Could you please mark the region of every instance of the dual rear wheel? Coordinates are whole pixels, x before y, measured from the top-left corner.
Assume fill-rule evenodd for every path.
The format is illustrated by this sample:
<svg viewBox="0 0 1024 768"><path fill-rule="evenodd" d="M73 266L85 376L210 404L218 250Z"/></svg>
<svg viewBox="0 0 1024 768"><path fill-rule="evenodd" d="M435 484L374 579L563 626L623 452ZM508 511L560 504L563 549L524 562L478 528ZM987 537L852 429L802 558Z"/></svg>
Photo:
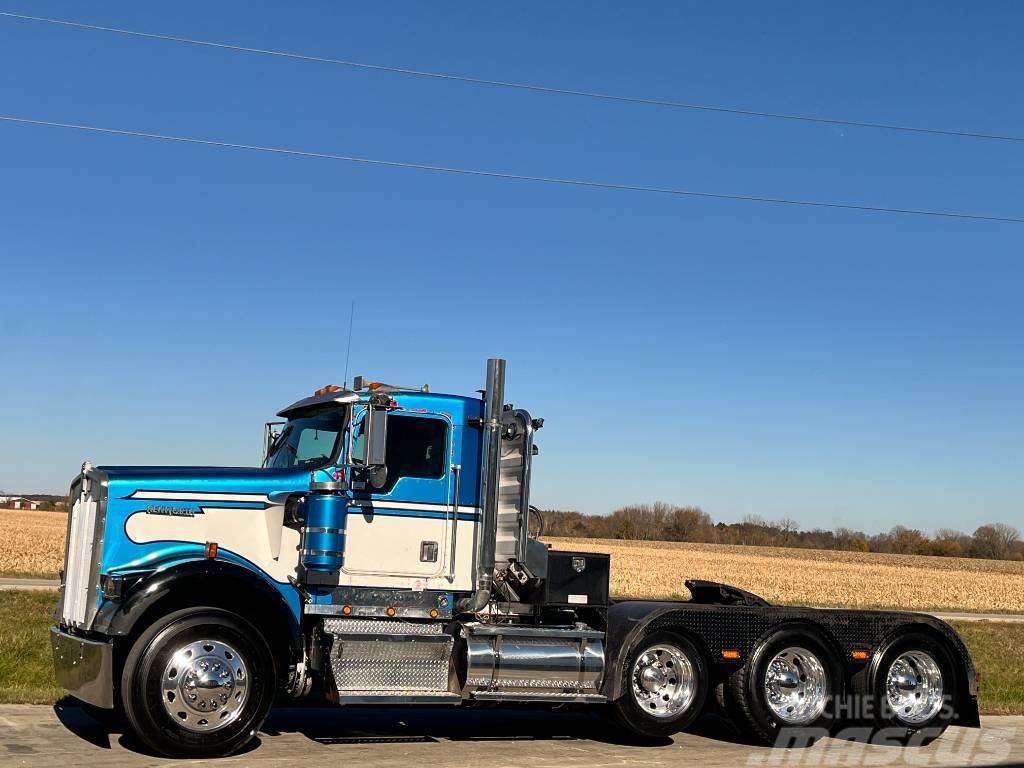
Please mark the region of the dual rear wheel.
<svg viewBox="0 0 1024 768"><path fill-rule="evenodd" d="M854 690L865 712L886 737L897 742L920 745L928 743L941 734L954 718L956 702L960 693L960 680L956 673L957 668L948 647L930 635L912 632L896 638L884 648L871 665L853 680Z"/></svg>
<svg viewBox="0 0 1024 768"><path fill-rule="evenodd" d="M741 727L757 741L766 744L788 744L809 743L831 731L835 718L836 702L843 692L843 671L830 649L815 635L802 629L782 629L760 642L746 663L729 677L725 685L725 699L728 710Z"/></svg>
<svg viewBox="0 0 1024 768"><path fill-rule="evenodd" d="M624 694L609 705L614 721L629 732L646 737L665 737L685 729L699 714L703 708L708 689L708 669L704 656L687 637L667 632L655 632L643 638L630 654L624 665Z"/></svg>

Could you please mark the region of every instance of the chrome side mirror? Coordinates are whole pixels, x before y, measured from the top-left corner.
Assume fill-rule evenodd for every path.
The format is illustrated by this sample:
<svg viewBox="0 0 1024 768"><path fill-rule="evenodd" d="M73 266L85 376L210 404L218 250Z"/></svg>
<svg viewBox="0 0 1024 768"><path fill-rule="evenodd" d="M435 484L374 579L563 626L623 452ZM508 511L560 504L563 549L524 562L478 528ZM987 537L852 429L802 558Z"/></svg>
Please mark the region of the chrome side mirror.
<svg viewBox="0 0 1024 768"><path fill-rule="evenodd" d="M387 437L387 417L388 403L371 403L365 406L363 417L354 427L350 455L350 463L365 479L374 488L384 487L387 476L386 459Z"/></svg>
<svg viewBox="0 0 1024 768"><path fill-rule="evenodd" d="M380 467L386 464L387 420L387 411L386 407L371 405L368 409L364 418L365 446L364 465L368 467Z"/></svg>

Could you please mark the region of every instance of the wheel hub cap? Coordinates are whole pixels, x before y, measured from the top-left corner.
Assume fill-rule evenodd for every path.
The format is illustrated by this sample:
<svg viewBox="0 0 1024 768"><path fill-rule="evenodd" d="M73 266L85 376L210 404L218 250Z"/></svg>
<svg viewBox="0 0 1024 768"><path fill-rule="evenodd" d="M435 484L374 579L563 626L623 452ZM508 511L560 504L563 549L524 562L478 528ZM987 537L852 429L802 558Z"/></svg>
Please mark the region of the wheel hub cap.
<svg viewBox="0 0 1024 768"><path fill-rule="evenodd" d="M944 689L941 671L935 660L928 654L922 651L911 651L898 657L889 668L886 679L886 694L889 705L898 719L908 725L920 725L929 721L938 713L942 706Z"/></svg>
<svg viewBox="0 0 1024 768"><path fill-rule="evenodd" d="M766 669L764 684L767 703L774 715L787 725L797 726L810 724L819 718L827 705L828 691L828 679L821 661L807 649L796 647L789 647L776 654Z"/></svg>
<svg viewBox="0 0 1024 768"><path fill-rule="evenodd" d="M197 732L208 732L220 729L237 719L248 698L248 671L244 660L233 647L218 641L200 640L181 647L172 655L162 674L162 692L164 708L170 716L184 728Z"/></svg>
<svg viewBox="0 0 1024 768"><path fill-rule="evenodd" d="M641 671L640 679L641 687L649 693L654 693L660 690L667 682L667 678L664 672L659 668L652 666L648 666Z"/></svg>
<svg viewBox="0 0 1024 768"><path fill-rule="evenodd" d="M666 644L661 644L650 647L639 656L632 671L632 694L637 704L649 715L660 718L672 717L680 714L690 706L696 694L696 674L692 663L687 655L677 646Z"/></svg>

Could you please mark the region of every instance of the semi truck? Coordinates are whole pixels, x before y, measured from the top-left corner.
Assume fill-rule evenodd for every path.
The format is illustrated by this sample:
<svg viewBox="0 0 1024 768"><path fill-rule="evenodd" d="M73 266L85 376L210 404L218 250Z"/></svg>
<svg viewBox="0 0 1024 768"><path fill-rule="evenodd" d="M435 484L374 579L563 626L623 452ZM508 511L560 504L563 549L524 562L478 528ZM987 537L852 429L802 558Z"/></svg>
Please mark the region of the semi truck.
<svg viewBox="0 0 1024 768"><path fill-rule="evenodd" d="M665 738L712 709L726 713L752 741L790 745L856 722L908 745L932 739L950 724L977 728L979 676L959 635L938 617L908 612L824 609L775 605L743 589L710 581L687 580L688 601L610 599L608 555L552 549L538 537L542 515L530 502L531 472L543 420L505 402L505 361L490 359L480 396L449 395L355 378L352 388L328 386L288 406L265 426L262 466L248 468L96 466L86 462L70 487L66 555L51 641L58 682L91 712L117 717L146 746L169 757L212 757L235 753L254 737L275 702L314 697L336 705L594 707L624 731L642 738Z"/></svg>

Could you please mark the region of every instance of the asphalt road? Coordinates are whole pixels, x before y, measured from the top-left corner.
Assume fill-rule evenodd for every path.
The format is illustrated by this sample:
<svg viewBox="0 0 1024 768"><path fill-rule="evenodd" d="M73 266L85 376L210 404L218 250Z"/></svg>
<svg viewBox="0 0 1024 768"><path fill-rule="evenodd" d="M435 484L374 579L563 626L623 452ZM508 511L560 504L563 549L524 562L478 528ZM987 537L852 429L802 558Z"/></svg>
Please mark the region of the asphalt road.
<svg viewBox="0 0 1024 768"><path fill-rule="evenodd" d="M602 720L582 712L555 713L518 709L465 710L321 708L279 710L271 715L253 748L238 756L216 761L217 766L243 766L352 765L379 768L517 767L636 766L687 768L805 766L980 766L1024 764L1024 717L985 718L983 730L953 728L927 747L907 748L864 744L829 738L805 749L774 749L744 745L724 721L710 719L699 724L696 731L654 744L627 743L609 736ZM205 761L175 761L148 755L128 737L107 731L74 706L0 705L0 765L7 767L95 766L105 768L210 764Z"/></svg>
<svg viewBox="0 0 1024 768"><path fill-rule="evenodd" d="M59 582L55 580L41 579L0 578L0 590L56 590L59 586Z"/></svg>

